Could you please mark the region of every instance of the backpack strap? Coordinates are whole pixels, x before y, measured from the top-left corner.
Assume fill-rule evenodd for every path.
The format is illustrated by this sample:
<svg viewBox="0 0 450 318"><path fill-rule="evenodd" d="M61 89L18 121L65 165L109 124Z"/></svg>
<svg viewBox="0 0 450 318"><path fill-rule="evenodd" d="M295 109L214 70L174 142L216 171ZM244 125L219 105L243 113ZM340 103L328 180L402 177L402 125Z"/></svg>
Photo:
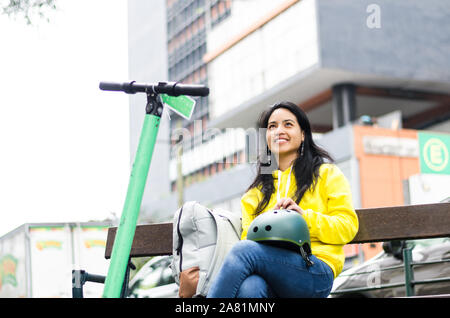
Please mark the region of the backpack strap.
<svg viewBox="0 0 450 318"><path fill-rule="evenodd" d="M208 276L203 286L198 286L197 291L197 295L206 295L206 294L213 279L219 270L224 260L226 255L231 248L233 244L240 240L240 216L222 209L213 210L207 209L216 222L217 234L216 247L208 271Z"/></svg>
<svg viewBox="0 0 450 318"><path fill-rule="evenodd" d="M174 222L177 226L173 228L173 255L174 257L171 265L174 278L177 284L179 284L179 274L182 270L183 254L182 256L183 241L183 237L180 230L180 222L183 215L183 210L189 211L194 208L196 201L189 201L182 205L176 212L174 216ZM178 262L175 261L175 255L178 259Z"/></svg>
<svg viewBox="0 0 450 318"><path fill-rule="evenodd" d="M215 216L215 215L223 217L230 223L234 230L237 236L240 238L242 229L241 221L241 217L235 213L225 210L221 208L218 208L213 210L212 214Z"/></svg>

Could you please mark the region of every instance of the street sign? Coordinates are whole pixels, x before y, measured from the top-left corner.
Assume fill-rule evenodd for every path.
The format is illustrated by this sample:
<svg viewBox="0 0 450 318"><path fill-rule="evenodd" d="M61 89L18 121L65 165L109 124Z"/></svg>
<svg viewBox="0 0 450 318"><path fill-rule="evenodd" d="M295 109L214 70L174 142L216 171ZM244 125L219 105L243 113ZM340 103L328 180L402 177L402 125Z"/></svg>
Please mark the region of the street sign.
<svg viewBox="0 0 450 318"><path fill-rule="evenodd" d="M449 152L450 148L450 134L426 132L419 132L418 134L420 153L420 169L421 173L429 173L446 174L450 174Z"/></svg>

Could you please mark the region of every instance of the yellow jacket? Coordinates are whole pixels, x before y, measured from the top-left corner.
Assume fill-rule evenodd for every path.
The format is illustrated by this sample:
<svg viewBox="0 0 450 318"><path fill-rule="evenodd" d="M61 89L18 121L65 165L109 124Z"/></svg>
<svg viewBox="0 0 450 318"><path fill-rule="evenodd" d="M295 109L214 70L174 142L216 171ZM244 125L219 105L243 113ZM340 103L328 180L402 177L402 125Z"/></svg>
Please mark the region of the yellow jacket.
<svg viewBox="0 0 450 318"><path fill-rule="evenodd" d="M304 195L298 206L305 212L303 215L308 225L310 233L312 254L329 265L332 269L336 278L342 270L345 259L343 246L354 238L358 230L358 219L352 204L350 187L346 178L338 167L332 164L322 164L319 170L319 176L314 191L308 190ZM246 239L248 227L255 217L255 211L259 201L263 199L263 195L259 188L252 188L241 197L242 222L242 234L241 239ZM263 213L274 208L277 200L278 170L273 172L275 191L272 195ZM284 194L286 190L286 185L290 169L281 172L280 193ZM287 197L294 198L296 187L296 181L293 171Z"/></svg>

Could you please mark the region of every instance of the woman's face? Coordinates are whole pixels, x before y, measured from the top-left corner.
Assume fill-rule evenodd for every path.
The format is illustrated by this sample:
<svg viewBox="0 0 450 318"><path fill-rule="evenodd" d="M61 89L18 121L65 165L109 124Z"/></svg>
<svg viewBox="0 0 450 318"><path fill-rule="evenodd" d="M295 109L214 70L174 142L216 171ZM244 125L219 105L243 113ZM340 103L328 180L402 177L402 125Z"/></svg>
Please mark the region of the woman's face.
<svg viewBox="0 0 450 318"><path fill-rule="evenodd" d="M287 155L298 151L298 149L304 139L304 134L299 124L295 115L287 109L283 108L279 108L272 112L269 118L266 134L266 140L270 150L279 155Z"/></svg>

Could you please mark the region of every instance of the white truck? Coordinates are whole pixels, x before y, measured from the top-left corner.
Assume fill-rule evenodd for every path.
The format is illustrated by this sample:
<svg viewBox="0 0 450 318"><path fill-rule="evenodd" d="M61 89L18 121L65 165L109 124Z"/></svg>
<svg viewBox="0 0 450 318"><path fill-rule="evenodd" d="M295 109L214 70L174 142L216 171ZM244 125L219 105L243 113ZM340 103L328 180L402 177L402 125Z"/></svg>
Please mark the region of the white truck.
<svg viewBox="0 0 450 318"><path fill-rule="evenodd" d="M11 297L42 298L57 297L72 298L72 269L82 269L91 274L106 276L108 270L109 262L104 256L108 227L113 225L108 222L96 222L68 223L27 223L0 237L0 298ZM101 297L104 285L99 283L87 282L84 286L83 291L84 297Z"/></svg>

